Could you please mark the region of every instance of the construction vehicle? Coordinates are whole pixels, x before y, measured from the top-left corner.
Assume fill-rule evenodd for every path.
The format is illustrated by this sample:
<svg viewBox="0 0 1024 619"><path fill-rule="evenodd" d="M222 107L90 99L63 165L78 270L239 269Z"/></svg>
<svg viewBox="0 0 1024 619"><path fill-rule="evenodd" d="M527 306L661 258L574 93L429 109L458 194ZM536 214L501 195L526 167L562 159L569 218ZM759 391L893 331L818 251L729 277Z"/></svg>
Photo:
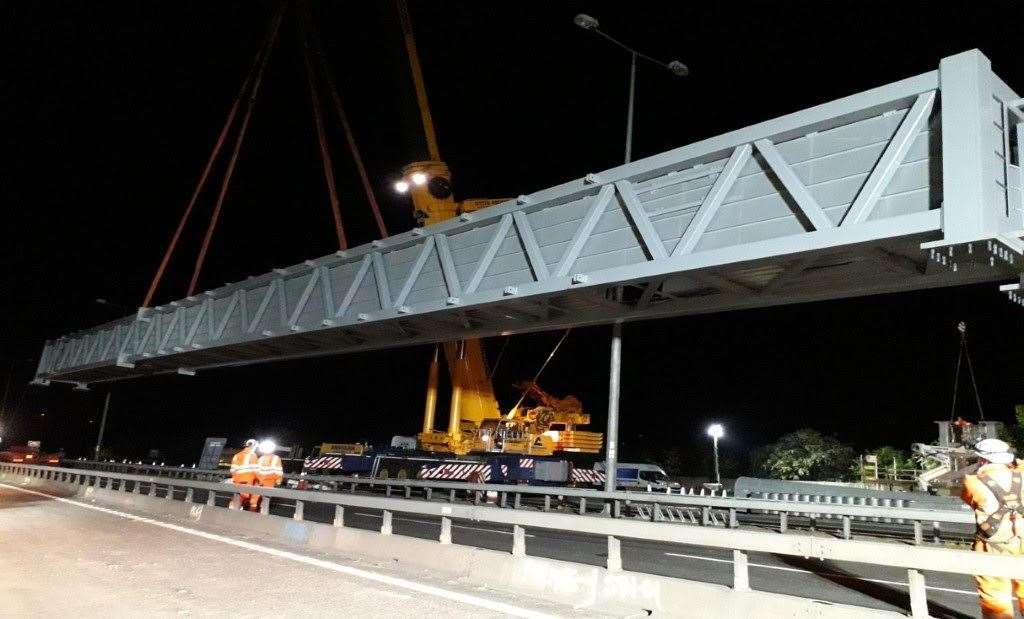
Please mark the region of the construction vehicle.
<svg viewBox="0 0 1024 619"><path fill-rule="evenodd" d="M917 489L935 494L959 496L963 477L968 474L973 474L977 468L977 455L973 448L976 443L987 438L998 438L1003 426L1002 422L981 420L976 423L958 418L951 421L939 421L935 422L939 427L939 438L934 444L916 443L912 445L912 451L921 460L930 466L919 473L916 478Z"/></svg>
<svg viewBox="0 0 1024 619"><path fill-rule="evenodd" d="M937 421L939 432L938 440L932 444L916 443L912 445L912 450L922 462L930 466L918 475L916 482L918 489L938 494L958 496L964 475L973 473L977 467L977 456L973 446L985 438L997 438L1004 424L996 421L986 421L967 341L967 324L961 321L957 326L959 337L959 348L953 384L951 413L949 421ZM956 416L960 377L964 359L967 366L978 414L978 421L974 422Z"/></svg>
<svg viewBox="0 0 1024 619"><path fill-rule="evenodd" d="M478 428L467 427L464 431L464 443L477 445L476 453L460 454L423 450L417 438L394 436L389 447L377 449L366 443L325 443L315 448L312 456L306 459L303 471L307 474L338 474L379 478L410 478L487 483L559 483L594 484L603 483L604 475L585 467L580 467L555 453L598 453L601 442L600 434L578 431L574 426L589 423L589 416L584 414L579 400L574 397L555 398L531 381L519 385L524 395L506 418L484 420ZM532 399L536 406L521 406L527 398Z"/></svg>
<svg viewBox="0 0 1024 619"><path fill-rule="evenodd" d="M367 446L358 453L326 453L307 458L303 470L304 475L340 475L381 479L422 479L442 481L460 481L476 483L496 483L559 484L586 480L586 473L581 473L566 459L554 457L525 458L520 456L499 454L458 456L453 454L445 455L404 448L393 439L390 447L379 449ZM411 437L394 437L400 439Z"/></svg>
<svg viewBox="0 0 1024 619"><path fill-rule="evenodd" d="M351 453L345 446L329 448L326 455L370 458L376 462L370 470L384 472L410 471L412 465L398 467L397 458L415 456L421 468L433 463L447 466L473 454L513 454L525 457L523 461L562 453L595 454L601 449L602 435L578 428L590 421L576 398L556 398L539 389L536 376L517 405L503 415L496 398L480 340L467 339L438 346L429 369L423 419L414 450L390 448L371 453ZM307 2L281 3L271 19L270 27L230 111L213 150L146 294L142 307L149 307L192 211L228 136L234 136L235 141L196 261L187 293L191 296L197 289L206 257L268 61L285 13L294 9L302 51L325 180L340 252L349 247L342 221L320 92L325 86L341 125L382 238L388 234L324 53ZM490 206L503 200L479 199L456 201L453 195L450 169L441 159L409 15L404 0L396 0L426 141L426 159L406 165L395 188L409 194L417 224L423 226L435 224ZM435 429L441 347L452 384L447 430ZM520 408L527 396L536 402L536 406ZM388 466L380 468L380 460L390 458ZM231 130L239 116L238 129Z"/></svg>
<svg viewBox="0 0 1024 619"><path fill-rule="evenodd" d="M524 395L532 396L538 406L531 408L520 408L522 400L506 414L501 413L486 364L483 347L477 338L443 344L445 358L452 386L447 430L435 429L439 366L439 356L436 351L429 370L422 429L416 437L418 450L425 452L463 456L472 453L496 452L548 456L557 452L599 453L603 434L576 429L590 421L577 398L554 398L539 388L535 381L522 387ZM450 170L441 158L410 18L404 0L396 0L424 132L428 159L407 165L395 188L410 195L418 225L423 226L439 223L503 201L491 199L475 199L456 201L453 195Z"/></svg>
<svg viewBox="0 0 1024 619"><path fill-rule="evenodd" d="M406 445L396 445L397 436L389 448L373 450L364 445L355 450L355 444L324 444L303 468L307 473L339 472L377 477L408 476L439 479L510 478L517 480L536 479L536 462L561 463L561 459L537 460L560 453L597 454L602 446L603 434L579 429L591 421L577 397L558 398L541 389L535 380L519 385L523 397L504 415L496 397L480 339L467 339L437 347L429 367L422 426L415 438L415 450ZM499 203L502 199L471 199L456 201L452 190L451 173L440 154L409 14L404 0L396 0L424 132L428 159L406 165L394 189L410 196L417 226L432 225ZM446 431L435 428L442 347L451 385L448 425ZM542 470L563 468L564 474L551 473L563 481L571 480L574 467L543 464ZM490 454L512 454L531 457L513 458ZM523 407L527 399L536 405Z"/></svg>

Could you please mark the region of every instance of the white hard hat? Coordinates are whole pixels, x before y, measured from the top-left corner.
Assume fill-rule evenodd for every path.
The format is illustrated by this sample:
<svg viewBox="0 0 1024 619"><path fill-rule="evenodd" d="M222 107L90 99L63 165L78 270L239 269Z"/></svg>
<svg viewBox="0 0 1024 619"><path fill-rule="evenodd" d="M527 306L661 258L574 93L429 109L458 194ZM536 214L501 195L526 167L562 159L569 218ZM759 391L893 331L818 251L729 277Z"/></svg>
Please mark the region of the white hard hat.
<svg viewBox="0 0 1024 619"><path fill-rule="evenodd" d="M269 439L265 439L259 443L258 450L261 455L266 455L274 453L276 449L276 444L273 440Z"/></svg>
<svg viewBox="0 0 1024 619"><path fill-rule="evenodd" d="M245 441L245 448L254 447L257 445L257 441L254 439L249 439Z"/></svg>
<svg viewBox="0 0 1024 619"><path fill-rule="evenodd" d="M979 457L996 464L1011 464L1014 460L1014 454L1011 452L1010 447L1006 442L999 439L989 438L978 442L975 446L975 451L978 453Z"/></svg>

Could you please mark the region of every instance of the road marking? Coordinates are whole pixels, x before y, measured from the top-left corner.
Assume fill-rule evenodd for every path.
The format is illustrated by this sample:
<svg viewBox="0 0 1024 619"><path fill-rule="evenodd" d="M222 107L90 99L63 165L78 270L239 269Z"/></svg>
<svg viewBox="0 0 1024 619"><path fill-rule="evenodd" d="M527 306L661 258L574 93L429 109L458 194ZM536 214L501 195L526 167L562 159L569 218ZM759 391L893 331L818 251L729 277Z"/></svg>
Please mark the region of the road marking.
<svg viewBox="0 0 1024 619"><path fill-rule="evenodd" d="M453 528L457 528L477 531L498 533L506 535L514 535L511 531L500 530L496 529L477 527L456 524L452 523ZM433 525L438 525L438 522L408 518L393 518L393 520L398 521L412 522ZM383 517L379 514L375 514L366 512L352 512L355 515L370 517L379 519ZM526 533L524 537L536 537L532 534Z"/></svg>
<svg viewBox="0 0 1024 619"><path fill-rule="evenodd" d="M868 578L831 572L808 570L790 567L753 563L748 563L748 566L774 570L818 575L844 579L857 580L879 584L884 584L908 587L908 583L878 579ZM719 558L677 553L665 552L664 554L669 556L732 564L733 560ZM926 585L926 589L972 596L978 595L976 591L970 591Z"/></svg>
<svg viewBox="0 0 1024 619"><path fill-rule="evenodd" d="M368 580L486 609L519 617L540 618L555 617L548 614L519 607L509 604L418 582L365 570L276 548L261 545L128 513L11 485L0 483L0 486L26 493L53 499L57 501L198 537L277 557Z"/></svg>

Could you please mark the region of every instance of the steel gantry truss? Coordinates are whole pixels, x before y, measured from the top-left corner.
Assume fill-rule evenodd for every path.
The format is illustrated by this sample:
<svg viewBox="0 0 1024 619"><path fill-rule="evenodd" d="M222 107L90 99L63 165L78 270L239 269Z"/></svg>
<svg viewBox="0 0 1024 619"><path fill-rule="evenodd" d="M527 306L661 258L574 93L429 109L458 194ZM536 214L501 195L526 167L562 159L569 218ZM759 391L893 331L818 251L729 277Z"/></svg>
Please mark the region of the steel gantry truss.
<svg viewBox="0 0 1024 619"><path fill-rule="evenodd" d="M597 173L447 221L234 283L46 343L36 380L88 383L162 372L192 373L197 369L457 339L744 308L1018 277L1023 259L1018 132L1022 125L1018 96L992 72L988 59L976 50L943 59L937 70Z"/></svg>

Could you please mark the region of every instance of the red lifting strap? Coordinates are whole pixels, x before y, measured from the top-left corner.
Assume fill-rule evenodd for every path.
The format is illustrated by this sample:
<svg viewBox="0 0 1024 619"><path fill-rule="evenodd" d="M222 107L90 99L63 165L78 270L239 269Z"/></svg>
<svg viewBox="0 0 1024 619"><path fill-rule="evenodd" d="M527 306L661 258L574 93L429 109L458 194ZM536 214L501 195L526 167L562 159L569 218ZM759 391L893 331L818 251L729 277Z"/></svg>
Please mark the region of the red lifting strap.
<svg viewBox="0 0 1024 619"><path fill-rule="evenodd" d="M305 13L297 23L297 29L302 50L305 69L311 100L315 126L317 134L325 181L327 188L340 250L347 250L347 241L342 222L340 211L340 203L337 193L333 170L333 165L325 129L319 93L315 81L315 76L306 34L308 31Z"/></svg>
<svg viewBox="0 0 1024 619"><path fill-rule="evenodd" d="M328 89L334 109L344 130L349 149L358 172L369 205L373 214L381 238L387 238L388 232L377 201L350 124L342 103L337 86L327 63L327 59L322 47L317 29L309 14L308 4L303 2L301 6L301 15L314 51L319 61L321 72Z"/></svg>
<svg viewBox="0 0 1024 619"><path fill-rule="evenodd" d="M267 63L276 40L285 5L283 5L274 19L265 55L263 54L247 104L246 111L240 126L239 133L227 167L215 205L194 269L188 290L188 297L194 294L210 243L217 224L222 207L237 161L240 150L242 146Z"/></svg>
<svg viewBox="0 0 1024 619"><path fill-rule="evenodd" d="M242 100L264 58L264 54L269 54L269 45L276 30L276 25L272 25L257 52L235 99L210 155L184 212L164 254L145 296L142 307L149 307L151 303L190 216L201 193L205 186L213 166L223 146L230 129L236 116ZM273 24L279 23L284 7L282 6L275 17Z"/></svg>

